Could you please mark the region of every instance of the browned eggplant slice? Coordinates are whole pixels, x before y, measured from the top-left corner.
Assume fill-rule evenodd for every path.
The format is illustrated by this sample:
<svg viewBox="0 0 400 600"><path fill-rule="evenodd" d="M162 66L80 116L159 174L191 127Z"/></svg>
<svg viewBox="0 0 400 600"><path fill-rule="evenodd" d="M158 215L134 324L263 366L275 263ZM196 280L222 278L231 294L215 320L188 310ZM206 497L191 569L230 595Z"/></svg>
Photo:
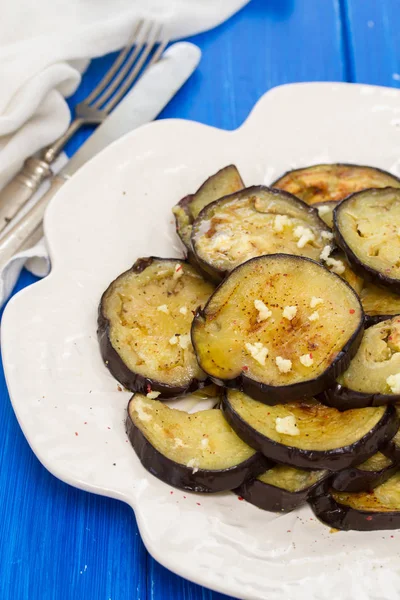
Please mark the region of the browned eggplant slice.
<svg viewBox="0 0 400 600"><path fill-rule="evenodd" d="M315 208L317 208L319 216L326 224L331 230L333 227L333 212L338 203L337 201L324 201L326 202L315 203Z"/></svg>
<svg viewBox="0 0 400 600"><path fill-rule="evenodd" d="M367 166L336 163L338 164L321 164L293 170L286 173L270 186L287 191L295 195L310 205L330 201L340 201L355 192L371 188L382 188L390 186L400 188L400 180L391 174L378 168Z"/></svg>
<svg viewBox="0 0 400 600"><path fill-rule="evenodd" d="M205 206L218 199L238 191L245 187L240 175L235 165L228 165L207 179L196 192L183 198L177 205L173 207L173 212L176 222L176 230L181 240L188 251L191 251L191 237L192 223L199 213Z"/></svg>
<svg viewBox="0 0 400 600"><path fill-rule="evenodd" d="M276 512L288 512L293 510L306 502L311 495L313 491L324 479L330 475L330 472L326 470L318 471L307 471L302 469L298 469L285 465L275 465L255 479L245 481L243 485L236 489L236 493L250 503L264 510Z"/></svg>
<svg viewBox="0 0 400 600"><path fill-rule="evenodd" d="M347 368L361 341L364 316L359 300L354 291L343 280L312 260L281 254L255 258L236 268L217 289L204 308L198 311L192 325L192 340L200 366L217 384L240 389L256 399L269 404L276 404L316 394L335 382L337 375Z"/></svg>
<svg viewBox="0 0 400 600"><path fill-rule="evenodd" d="M397 315L400 315L400 295L394 293L387 287L377 286L367 281L359 293L361 302L365 313L365 322L366 326L370 326Z"/></svg>
<svg viewBox="0 0 400 600"><path fill-rule="evenodd" d="M214 275L222 278L234 268L248 259L258 256L280 252L308 257L319 261L321 254L334 235L318 216L318 212L290 194L260 186L253 186L215 201L204 208L193 223L192 234L192 246L197 259L204 269Z"/></svg>
<svg viewBox="0 0 400 600"><path fill-rule="evenodd" d="M176 259L163 259L151 257L139 259L130 270L122 274L113 281L104 293L100 301L98 321L98 336L102 357L111 374L127 388L133 391L160 393L162 397L175 396L202 386L206 380L206 374L199 368L190 339L190 330L194 310L205 303L213 290L213 286L207 282L186 262Z"/></svg>
<svg viewBox="0 0 400 600"><path fill-rule="evenodd" d="M375 283L389 286L394 293L400 293L400 190L393 188L367 190L354 194L339 204L334 211L334 229L337 241L347 256L350 263L359 274Z"/></svg>
<svg viewBox="0 0 400 600"><path fill-rule="evenodd" d="M362 463L378 451L379 447L383 445L395 435L399 424L398 416L393 406L374 407L343 412L325 406L314 399L306 399L300 402L271 406L258 402L236 390L227 390L223 400L223 409L225 417L234 430L247 444L260 451L270 460L299 468L310 469L326 469L337 471Z"/></svg>
<svg viewBox="0 0 400 600"><path fill-rule="evenodd" d="M126 424L128 437L140 461L148 471L166 483L178 488L199 492L217 492L229 490L239 486L249 477L255 477L266 469L268 464L263 456L244 443L234 432L225 420L221 411L217 409L207 410L191 414L169 407L159 401L150 399L140 394L135 394L129 402Z"/></svg>
<svg viewBox="0 0 400 600"><path fill-rule="evenodd" d="M383 446L381 448L382 453L386 456L392 459L395 463L400 463L400 427L399 429L393 438L390 440ZM400 420L400 405L396 405L395 407L397 414Z"/></svg>
<svg viewBox="0 0 400 600"><path fill-rule="evenodd" d="M400 471L397 471L392 477L372 491L355 493L347 493L329 489L329 483L322 483L317 494L311 499L310 503L316 516L324 523L334 528L342 530L353 530L366 531L396 529L400 528Z"/></svg>
<svg viewBox="0 0 400 600"><path fill-rule="evenodd" d="M319 399L326 404L344 410L351 408L360 408L368 406L376 406L400 401L400 316L369 327L365 332L359 348L346 371L337 378L335 385L325 390L319 395Z"/></svg>
<svg viewBox="0 0 400 600"><path fill-rule="evenodd" d="M379 451L363 463L357 466L346 469L336 474L332 481L332 486L336 491L353 492L369 491L380 485L390 478L398 469L398 465Z"/></svg>

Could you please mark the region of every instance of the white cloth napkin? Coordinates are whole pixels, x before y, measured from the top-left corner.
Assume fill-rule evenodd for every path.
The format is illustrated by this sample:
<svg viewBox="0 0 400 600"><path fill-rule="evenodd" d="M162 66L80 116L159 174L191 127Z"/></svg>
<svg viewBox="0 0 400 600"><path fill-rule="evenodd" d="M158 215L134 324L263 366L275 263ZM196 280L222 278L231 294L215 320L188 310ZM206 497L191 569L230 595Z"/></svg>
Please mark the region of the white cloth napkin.
<svg viewBox="0 0 400 600"><path fill-rule="evenodd" d="M89 59L117 50L126 43L138 18L153 18L164 25L171 39L186 37L211 28L221 23L246 4L249 0L43 0L36 2L30 0L2 3L0 26L0 190L21 167L25 159L56 139L63 133L69 124L70 114L64 98L72 94L79 85L82 73L89 63ZM43 259L36 274L45 275L50 270L45 248L42 243L39 247L21 253L10 262L0 274L0 307L10 293L27 258L38 255Z"/></svg>

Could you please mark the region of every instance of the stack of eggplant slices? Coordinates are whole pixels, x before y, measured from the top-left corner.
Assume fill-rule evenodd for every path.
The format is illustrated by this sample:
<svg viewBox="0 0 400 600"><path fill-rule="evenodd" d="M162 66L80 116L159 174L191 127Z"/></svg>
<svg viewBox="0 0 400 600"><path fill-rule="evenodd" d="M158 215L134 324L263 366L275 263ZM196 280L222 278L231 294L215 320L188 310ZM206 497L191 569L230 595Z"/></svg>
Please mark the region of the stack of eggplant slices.
<svg viewBox="0 0 400 600"><path fill-rule="evenodd" d="M130 270L118 276L102 295L99 309L98 334L102 356L109 371L125 388L134 392L127 409L127 433L137 455L146 470L173 487L204 493L232 490L240 497L266 511L290 511L308 501L320 521L340 530L400 529L400 179L377 168L344 164L322 164L288 172L271 185L246 187L236 167L231 164L210 177L196 192L185 197L173 207L179 237L186 250L187 259L146 257L138 259ZM172 398L195 402L208 399L208 408L194 413L172 407L163 401Z"/></svg>

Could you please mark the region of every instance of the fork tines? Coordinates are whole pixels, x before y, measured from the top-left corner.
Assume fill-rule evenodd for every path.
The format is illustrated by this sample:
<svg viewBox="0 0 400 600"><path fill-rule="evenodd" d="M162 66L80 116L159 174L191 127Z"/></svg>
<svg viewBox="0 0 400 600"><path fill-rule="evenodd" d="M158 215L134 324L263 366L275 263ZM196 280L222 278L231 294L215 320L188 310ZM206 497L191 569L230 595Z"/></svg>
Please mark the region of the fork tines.
<svg viewBox="0 0 400 600"><path fill-rule="evenodd" d="M163 31L163 26L152 21L140 20L135 26L132 35L128 41L126 47L121 51L108 71L99 83L81 104L89 105L94 109L100 110L104 113L109 113L123 97L140 74L159 59L169 42Z"/></svg>

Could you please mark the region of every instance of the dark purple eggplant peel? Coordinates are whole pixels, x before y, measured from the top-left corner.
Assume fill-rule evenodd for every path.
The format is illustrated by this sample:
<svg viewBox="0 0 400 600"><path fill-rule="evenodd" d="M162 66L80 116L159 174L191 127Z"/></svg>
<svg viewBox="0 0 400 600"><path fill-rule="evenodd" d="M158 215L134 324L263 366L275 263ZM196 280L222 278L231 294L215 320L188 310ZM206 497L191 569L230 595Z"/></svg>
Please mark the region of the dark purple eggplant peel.
<svg viewBox="0 0 400 600"><path fill-rule="evenodd" d="M149 472L169 485L182 489L206 493L225 491L238 487L248 478L255 477L267 469L269 464L263 456L245 444L233 431L225 420L220 410L214 409L189 414L176 409L172 409L156 400L152 400L140 394L135 394L129 402L126 423L127 435L140 461Z"/></svg>
<svg viewBox="0 0 400 600"><path fill-rule="evenodd" d="M115 279L104 293L100 301L98 317L98 337L103 361L113 376L127 389L144 393L159 392L162 398L173 397L196 389L206 384L207 377L198 366L190 340L190 329L194 311L199 305L204 304L213 290L212 285L204 280L187 262L177 259L163 259L150 257L137 260L133 267Z"/></svg>
<svg viewBox="0 0 400 600"><path fill-rule="evenodd" d="M398 316L369 327L365 332L359 348L346 371L340 375L335 384L318 395L319 400L329 406L333 406L341 410L371 406L377 406L400 401L400 317Z"/></svg>
<svg viewBox="0 0 400 600"><path fill-rule="evenodd" d="M361 341L364 317L361 305L353 289L344 281L314 261L301 257L282 254L254 258L236 268L217 289L203 309L197 311L192 327L192 341L200 366L216 384L242 390L253 398L271 405L315 395L333 383L341 372L347 368Z"/></svg>
<svg viewBox="0 0 400 600"><path fill-rule="evenodd" d="M364 462L374 454L396 434L399 424L399 419L393 406L376 407L343 412L327 407L313 399L273 406L268 406L252 399L241 392L232 390L226 390L222 406L225 417L238 436L251 446L261 452L272 461L303 469L328 469L332 471L339 471Z"/></svg>
<svg viewBox="0 0 400 600"><path fill-rule="evenodd" d="M370 491L382 484L392 476L398 469L398 464L380 452L377 452L365 462L357 466L346 469L336 474L332 480L332 486L336 491L353 492Z"/></svg>
<svg viewBox="0 0 400 600"><path fill-rule="evenodd" d="M330 476L330 472L326 470L320 471L307 471L283 465L275 465L255 479L247 480L238 488L234 492L250 503L264 510L275 512L287 512L291 511L305 503L312 494L315 488L320 485L321 481Z"/></svg>
<svg viewBox="0 0 400 600"><path fill-rule="evenodd" d="M355 493L339 492L330 488L329 482L323 482L309 502L315 514L322 522L331 527L342 530L349 530L368 531L394 529L400 528L400 471L397 471L392 477L372 491Z"/></svg>
<svg viewBox="0 0 400 600"><path fill-rule="evenodd" d="M371 188L383 188L389 186L400 188L400 179L389 173L379 168L367 166L342 163L334 164L319 164L293 170L286 173L273 183L270 186L290 192L300 198L308 204L312 205L330 201L339 201L356 192Z"/></svg>
<svg viewBox="0 0 400 600"><path fill-rule="evenodd" d="M318 211L292 195L282 191L270 189L264 186L252 186L208 204L198 215L192 226L191 243L198 264L216 278L222 279L236 267L251 258L269 254L282 253L303 256L319 261L322 252L332 239L333 235L329 228L318 215Z"/></svg>
<svg viewBox="0 0 400 600"><path fill-rule="evenodd" d="M334 210L334 229L336 241L345 253L354 270L367 280L379 285L388 286L393 293L400 294L400 238L399 234L400 212L400 189L387 187L383 189L371 189L353 194L340 203Z"/></svg>

